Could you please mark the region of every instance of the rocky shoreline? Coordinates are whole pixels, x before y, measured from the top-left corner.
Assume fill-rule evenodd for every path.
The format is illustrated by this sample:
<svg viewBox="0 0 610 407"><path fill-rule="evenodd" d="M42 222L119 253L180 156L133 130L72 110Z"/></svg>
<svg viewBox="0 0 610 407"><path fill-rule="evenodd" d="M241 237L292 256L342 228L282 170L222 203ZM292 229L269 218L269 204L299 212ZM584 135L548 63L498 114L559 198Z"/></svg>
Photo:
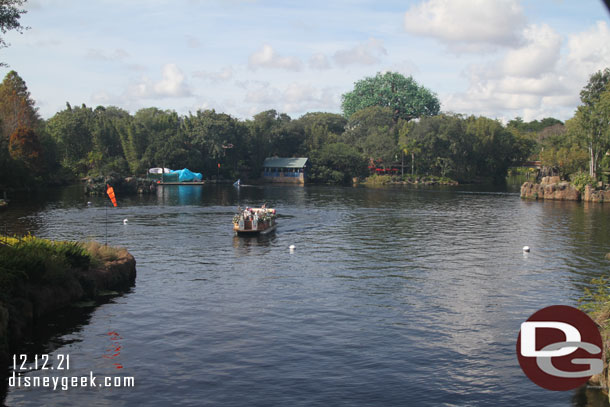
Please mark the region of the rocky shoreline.
<svg viewBox="0 0 610 407"><path fill-rule="evenodd" d="M88 195L105 195L106 193L107 184L111 185L116 191L125 194L143 194L156 193L157 187L157 182L154 180L142 178L130 177L124 178L113 176L115 177L103 177L91 177L83 179L85 183L85 193Z"/></svg>
<svg viewBox="0 0 610 407"><path fill-rule="evenodd" d="M542 177L541 183L526 182L521 186L520 195L522 199L545 200L580 201L589 202L610 202L610 189L596 189L587 184L582 192L568 181L562 181L558 176Z"/></svg>
<svg viewBox="0 0 610 407"><path fill-rule="evenodd" d="M79 301L98 299L104 292L113 291L118 292L125 291L134 285L136 276L136 261L132 255L127 252L115 260L105 262L102 266L85 270L70 270L67 274L67 278L53 284L32 284L26 280L19 285L19 296L11 299L8 303L0 302L0 361L5 362L9 360L12 351L19 348L23 343L36 329L36 323L41 318L49 316L60 309L74 304Z"/></svg>

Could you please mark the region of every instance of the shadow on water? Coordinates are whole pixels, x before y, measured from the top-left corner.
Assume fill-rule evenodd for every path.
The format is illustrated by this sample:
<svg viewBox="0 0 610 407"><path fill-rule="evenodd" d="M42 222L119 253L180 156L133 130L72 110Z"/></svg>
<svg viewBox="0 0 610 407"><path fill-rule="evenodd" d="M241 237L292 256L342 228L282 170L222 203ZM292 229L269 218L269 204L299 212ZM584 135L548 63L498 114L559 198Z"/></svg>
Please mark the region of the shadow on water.
<svg viewBox="0 0 610 407"><path fill-rule="evenodd" d="M121 295L110 295L101 297L95 301L77 303L59 310L50 316L40 318L31 329L30 334L18 348L12 350L12 355L27 355L28 363L33 362L35 355L50 354L56 350L67 345L80 342L78 335L89 323L92 315L99 306L112 303L118 298L130 293L130 290ZM0 405L4 405L8 390L8 379L13 373L13 364L12 359L9 365L3 366L0 370Z"/></svg>

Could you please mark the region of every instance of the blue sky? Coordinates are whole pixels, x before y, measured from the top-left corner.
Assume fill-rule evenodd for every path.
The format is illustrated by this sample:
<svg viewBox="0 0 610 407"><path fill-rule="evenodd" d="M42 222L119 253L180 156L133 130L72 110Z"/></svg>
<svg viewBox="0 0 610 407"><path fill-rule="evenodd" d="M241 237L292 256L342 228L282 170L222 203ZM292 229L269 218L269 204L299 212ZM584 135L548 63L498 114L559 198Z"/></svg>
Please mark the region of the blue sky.
<svg viewBox="0 0 610 407"><path fill-rule="evenodd" d="M440 96L442 111L480 115L507 120L520 116L530 120L551 116L564 120L570 118L579 102L578 93L593 72L610 66L610 16L601 1L519 0L291 1L235 0L28 0L22 22L32 28L21 34L10 32L4 36L11 46L0 51L0 59L11 66L0 70L2 76L14 68L26 82L42 116L48 119L66 104L115 105L133 113L139 109L153 106L185 114L200 109L215 109L243 119L272 108L296 118L309 111L340 112L340 95L352 89L354 81L388 70L408 75Z"/></svg>

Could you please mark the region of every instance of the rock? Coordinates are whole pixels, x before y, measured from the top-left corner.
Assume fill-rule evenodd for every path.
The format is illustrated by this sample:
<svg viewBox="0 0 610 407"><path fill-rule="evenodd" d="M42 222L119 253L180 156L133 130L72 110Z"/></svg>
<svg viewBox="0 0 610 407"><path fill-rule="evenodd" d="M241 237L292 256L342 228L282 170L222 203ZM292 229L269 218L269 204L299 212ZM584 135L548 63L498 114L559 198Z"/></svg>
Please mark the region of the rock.
<svg viewBox="0 0 610 407"><path fill-rule="evenodd" d="M581 199L581 194L576 188L566 181L554 183L549 183L549 178L560 178L558 177L544 177L547 182L539 184L528 182L526 182L522 185L520 193L521 197L527 199L546 199L555 200L578 201Z"/></svg>
<svg viewBox="0 0 610 407"><path fill-rule="evenodd" d="M587 202L590 202L591 200L591 196L594 191L593 189L590 185L586 185L584 191L584 195L583 200Z"/></svg>
<svg viewBox="0 0 610 407"><path fill-rule="evenodd" d="M606 254L605 257L607 260L610 260L610 252Z"/></svg>
<svg viewBox="0 0 610 407"><path fill-rule="evenodd" d="M544 199L545 194L544 189L541 184L538 184L530 182L525 182L521 188L521 197L527 199Z"/></svg>
<svg viewBox="0 0 610 407"><path fill-rule="evenodd" d="M584 193L584 201L591 202L610 202L610 191L606 190L596 190L590 185L586 185Z"/></svg>
<svg viewBox="0 0 610 407"><path fill-rule="evenodd" d="M559 176L545 176L547 177L543 177L541 181L541 184L556 184L560 182L561 181Z"/></svg>

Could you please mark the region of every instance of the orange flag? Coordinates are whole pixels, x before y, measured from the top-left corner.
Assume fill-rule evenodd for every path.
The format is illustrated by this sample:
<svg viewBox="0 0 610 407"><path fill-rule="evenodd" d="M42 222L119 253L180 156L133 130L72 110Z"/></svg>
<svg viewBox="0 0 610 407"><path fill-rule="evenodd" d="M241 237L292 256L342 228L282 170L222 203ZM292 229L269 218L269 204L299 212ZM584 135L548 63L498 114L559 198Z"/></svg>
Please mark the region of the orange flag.
<svg viewBox="0 0 610 407"><path fill-rule="evenodd" d="M116 197L115 196L114 190L108 183L107 185L107 191L106 189L107 194L111 200L113 204L114 207L117 207Z"/></svg>

